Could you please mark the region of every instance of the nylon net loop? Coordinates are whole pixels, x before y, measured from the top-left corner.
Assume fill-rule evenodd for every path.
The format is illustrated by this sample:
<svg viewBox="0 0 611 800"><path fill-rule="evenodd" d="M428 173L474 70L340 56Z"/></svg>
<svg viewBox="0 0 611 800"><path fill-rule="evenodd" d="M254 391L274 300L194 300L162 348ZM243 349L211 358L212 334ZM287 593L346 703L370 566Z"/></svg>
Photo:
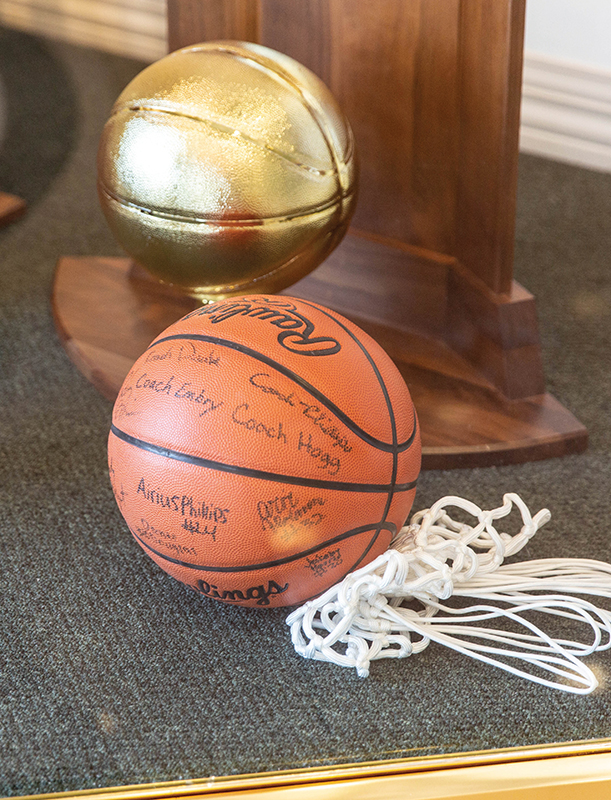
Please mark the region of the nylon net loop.
<svg viewBox="0 0 611 800"><path fill-rule="evenodd" d="M394 540L390 549L365 567L353 572L323 594L293 611L287 618L295 651L304 657L356 669L360 677L368 676L372 661L383 658L403 658L423 651L432 641L545 686L577 694L591 693L598 684L597 677L581 658L611 646L611 613L579 595L611 598L611 565L590 559L545 559L505 564L505 559L518 553L552 516L546 508L533 516L518 494L505 494L501 507L488 511L461 497L445 496L428 509L417 512ZM513 535L498 531L496 525L516 508L523 519L520 530ZM588 640L564 638L566 623L582 625ZM473 525L453 518L448 511L452 507L476 519ZM541 627L541 621L562 624L562 635L552 635ZM475 599L475 605L442 603L452 597Z"/></svg>

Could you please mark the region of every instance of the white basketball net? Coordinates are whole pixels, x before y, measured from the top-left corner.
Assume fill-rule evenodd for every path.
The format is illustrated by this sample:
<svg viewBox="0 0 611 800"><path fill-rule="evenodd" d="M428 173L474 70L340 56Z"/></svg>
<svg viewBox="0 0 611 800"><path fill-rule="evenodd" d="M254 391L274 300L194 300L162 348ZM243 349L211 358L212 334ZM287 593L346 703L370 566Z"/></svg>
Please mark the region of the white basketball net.
<svg viewBox="0 0 611 800"><path fill-rule="evenodd" d="M611 598L611 565L596 560L551 558L503 565L504 559L520 551L552 515L544 508L533 517L519 495L506 493L502 507L486 512L471 502L458 497L444 497L427 510L418 512L396 537L391 548L365 567L352 572L321 596L304 604L288 616L294 648L303 657L355 668L362 678L369 674L370 662L382 658L401 658L423 651L432 641L545 686L579 694L591 693L599 684L592 670L579 659L611 646L611 613L573 594ZM551 615L587 625L589 643L551 637L529 618ZM516 536L498 532L494 523L511 512L514 504L521 513L523 524ZM475 527L455 521L446 512L447 506L462 509L477 519ZM475 598L479 603L456 609L440 603L451 596ZM502 630L489 623L498 619L505 621Z"/></svg>

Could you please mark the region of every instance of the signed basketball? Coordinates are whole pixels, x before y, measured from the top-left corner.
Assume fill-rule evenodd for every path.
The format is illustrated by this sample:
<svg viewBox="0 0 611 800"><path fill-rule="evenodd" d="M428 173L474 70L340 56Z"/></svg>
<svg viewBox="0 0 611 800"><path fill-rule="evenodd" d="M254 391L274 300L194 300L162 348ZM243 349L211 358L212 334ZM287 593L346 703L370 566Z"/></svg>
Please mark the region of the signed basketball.
<svg viewBox="0 0 611 800"><path fill-rule="evenodd" d="M420 436L413 403L400 373L383 349L356 325L316 303L287 297L254 295L224 300L195 310L161 333L137 361L127 376L115 404L108 448L110 475L117 503L135 540L162 569L204 596L233 604L264 607L295 605L319 594L387 549L392 539L405 522L413 502L420 465Z"/></svg>

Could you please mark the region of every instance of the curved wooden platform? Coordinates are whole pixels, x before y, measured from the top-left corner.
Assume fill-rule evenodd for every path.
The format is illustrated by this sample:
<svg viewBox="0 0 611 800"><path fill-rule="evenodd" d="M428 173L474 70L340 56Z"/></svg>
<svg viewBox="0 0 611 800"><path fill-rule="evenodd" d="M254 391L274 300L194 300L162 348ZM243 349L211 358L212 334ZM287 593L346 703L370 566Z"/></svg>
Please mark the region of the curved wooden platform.
<svg viewBox="0 0 611 800"><path fill-rule="evenodd" d="M441 340L385 324L358 313L348 313L356 322L371 333L393 357L409 386L418 411L422 431L424 468L449 468L498 465L543 459L583 451L588 443L586 429L549 394L543 393L514 400L507 399L486 377ZM133 268L129 259L96 257L82 258L65 257L58 262L53 291L53 307L57 329L71 360L105 397L114 400L132 363L162 330L195 307L197 302L151 280L144 272ZM337 307L350 291L346 286L337 285L337 271L332 264L319 267L313 274L286 291L289 295L304 296ZM380 303L379 287L370 279L360 291L369 294L369 308ZM358 269L351 274L352 290L365 282ZM353 236L339 251L360 245Z"/></svg>
<svg viewBox="0 0 611 800"><path fill-rule="evenodd" d="M25 201L14 195L0 192L0 226L7 224L19 218L25 213L26 207Z"/></svg>

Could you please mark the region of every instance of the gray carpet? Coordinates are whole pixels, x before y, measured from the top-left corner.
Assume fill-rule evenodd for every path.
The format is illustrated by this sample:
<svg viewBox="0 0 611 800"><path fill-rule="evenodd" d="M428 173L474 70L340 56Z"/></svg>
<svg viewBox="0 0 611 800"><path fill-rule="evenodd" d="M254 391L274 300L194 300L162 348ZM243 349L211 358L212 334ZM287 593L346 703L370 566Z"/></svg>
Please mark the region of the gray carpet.
<svg viewBox="0 0 611 800"><path fill-rule="evenodd" d="M7 115L6 102L5 98L6 96L6 92L0 76L0 146L2 145L2 141L4 138L6 126Z"/></svg>
<svg viewBox="0 0 611 800"><path fill-rule="evenodd" d="M0 156L0 186L31 201L28 216L0 231L0 795L17 795L260 771L611 736L611 654L588 659L604 682L593 696L578 698L538 687L435 645L402 662L378 662L367 681L339 667L304 661L293 653L284 612L235 609L202 599L162 573L130 537L114 503L107 476L105 451L111 408L69 362L55 334L48 301L55 262L61 254L120 255L97 207L94 158L99 134L114 99L141 64L0 29L0 73L6 92L7 126ZM487 508L500 504L503 492L518 491L533 510L548 505L554 518L530 545L524 557L559 555L611 559L610 483L611 177L526 156L521 160L515 277L537 295L548 389L590 429L590 449L583 455L513 467L424 473L415 505L423 508L445 494L460 494Z"/></svg>

